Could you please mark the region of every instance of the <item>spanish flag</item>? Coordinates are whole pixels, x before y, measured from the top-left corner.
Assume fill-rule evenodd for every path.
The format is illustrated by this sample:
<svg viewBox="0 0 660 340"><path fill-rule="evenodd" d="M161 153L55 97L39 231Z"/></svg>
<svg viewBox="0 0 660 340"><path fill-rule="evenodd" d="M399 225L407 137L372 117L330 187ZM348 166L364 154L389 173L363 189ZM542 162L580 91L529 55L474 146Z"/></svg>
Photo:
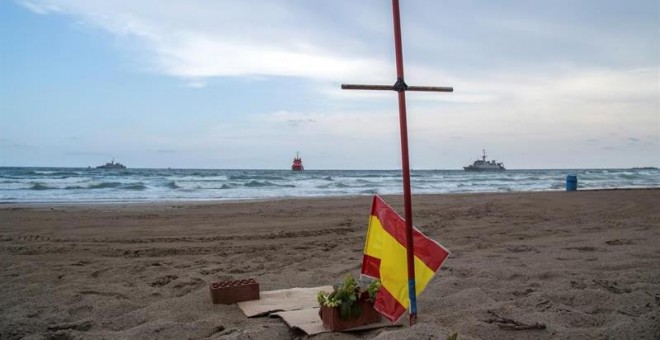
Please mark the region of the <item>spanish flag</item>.
<svg viewBox="0 0 660 340"><path fill-rule="evenodd" d="M400 216L378 196L374 196L368 227L367 238L365 244L362 268L361 273L366 276L381 280L381 287L377 295L374 306L376 310L392 322L399 320L410 306L408 283L406 252L406 229L405 220ZM413 228L413 236L416 296L422 293L448 256L448 250L438 243L428 238L415 228Z"/></svg>

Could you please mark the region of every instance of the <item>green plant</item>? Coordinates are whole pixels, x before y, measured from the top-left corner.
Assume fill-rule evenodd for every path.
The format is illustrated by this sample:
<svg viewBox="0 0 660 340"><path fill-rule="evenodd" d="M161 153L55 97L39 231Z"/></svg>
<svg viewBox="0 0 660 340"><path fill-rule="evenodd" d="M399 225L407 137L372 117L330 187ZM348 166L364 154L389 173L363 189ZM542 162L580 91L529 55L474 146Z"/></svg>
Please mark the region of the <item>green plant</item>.
<svg viewBox="0 0 660 340"><path fill-rule="evenodd" d="M369 296L369 301L373 302L380 286L380 281L372 281L366 289L362 289L359 284L349 272L342 284L335 286L333 292L329 293L321 291L317 294L317 300L321 306L332 307L330 308L338 307L340 312L340 317L343 319L347 319L359 317L361 311L358 302L363 292L368 292Z"/></svg>
<svg viewBox="0 0 660 340"><path fill-rule="evenodd" d="M377 293L381 286L381 284L380 280L375 280L371 281L367 288L367 291L369 295L369 301L373 303L375 301Z"/></svg>

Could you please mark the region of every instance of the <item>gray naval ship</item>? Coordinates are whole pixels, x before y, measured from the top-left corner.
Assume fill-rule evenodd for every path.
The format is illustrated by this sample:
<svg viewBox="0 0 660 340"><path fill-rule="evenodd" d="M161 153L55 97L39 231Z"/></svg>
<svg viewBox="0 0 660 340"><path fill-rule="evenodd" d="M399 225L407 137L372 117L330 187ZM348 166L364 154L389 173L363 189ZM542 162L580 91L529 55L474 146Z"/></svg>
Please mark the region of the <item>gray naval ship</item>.
<svg viewBox="0 0 660 340"><path fill-rule="evenodd" d="M498 163L494 160L488 161L486 160L486 156L485 149L483 149L483 155L481 160L477 160L473 162L473 164L462 168L466 171L502 171L506 170L502 162Z"/></svg>
<svg viewBox="0 0 660 340"><path fill-rule="evenodd" d="M115 162L113 157L113 160L103 165L98 166L95 168L102 169L126 169L126 166L122 164L119 162Z"/></svg>

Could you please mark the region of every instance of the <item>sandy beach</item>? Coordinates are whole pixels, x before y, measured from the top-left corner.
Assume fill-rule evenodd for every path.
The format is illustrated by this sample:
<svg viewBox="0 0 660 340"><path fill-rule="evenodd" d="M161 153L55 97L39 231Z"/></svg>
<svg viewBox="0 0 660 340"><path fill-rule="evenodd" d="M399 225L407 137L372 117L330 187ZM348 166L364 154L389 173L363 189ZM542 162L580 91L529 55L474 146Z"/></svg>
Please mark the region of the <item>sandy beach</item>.
<svg viewBox="0 0 660 340"><path fill-rule="evenodd" d="M235 305L212 305L208 287L214 281L255 277L263 290L318 286L339 283L348 272L359 274L371 197L353 197L242 202L66 205L4 205L0 207L0 339L38 338L170 338L289 339L303 335L292 331L278 318L246 318ZM531 339L582 338L659 339L660 333L660 189L637 190L441 195L414 195L414 225L449 249L452 255L419 299L419 322L416 326L373 330L357 334L325 333L314 337L318 339L370 338L387 339L443 339L450 333L459 333L459 339ZM543 323L546 329L512 330L499 325L507 319L527 324ZM402 213L402 198L387 196L383 198Z"/></svg>

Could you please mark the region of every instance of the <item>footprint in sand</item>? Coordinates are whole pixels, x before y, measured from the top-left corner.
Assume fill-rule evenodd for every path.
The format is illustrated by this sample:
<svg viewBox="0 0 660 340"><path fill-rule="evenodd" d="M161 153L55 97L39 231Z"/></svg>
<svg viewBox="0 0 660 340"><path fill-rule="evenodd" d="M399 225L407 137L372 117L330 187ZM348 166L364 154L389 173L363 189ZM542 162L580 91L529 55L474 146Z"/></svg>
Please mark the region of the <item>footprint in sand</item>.
<svg viewBox="0 0 660 340"><path fill-rule="evenodd" d="M166 275L156 279L155 281L151 282L151 286L154 287L160 287L164 286L168 284L172 281L178 278L176 275Z"/></svg>
<svg viewBox="0 0 660 340"><path fill-rule="evenodd" d="M177 282L172 286L173 294L176 296L181 296L185 295L189 293L198 287L204 284L204 280L196 277L192 277L194 278L189 278L183 279Z"/></svg>
<svg viewBox="0 0 660 340"><path fill-rule="evenodd" d="M585 252L591 252L599 250L597 249L599 248L588 246L584 246L580 247L568 247L563 249L570 250L575 250Z"/></svg>
<svg viewBox="0 0 660 340"><path fill-rule="evenodd" d="M617 239L613 240L606 241L604 242L608 245L624 245L633 244L635 243L631 240L624 240Z"/></svg>
<svg viewBox="0 0 660 340"><path fill-rule="evenodd" d="M526 245L517 245L513 246L510 246L505 249L509 252L515 253L528 252L538 252L536 248Z"/></svg>

